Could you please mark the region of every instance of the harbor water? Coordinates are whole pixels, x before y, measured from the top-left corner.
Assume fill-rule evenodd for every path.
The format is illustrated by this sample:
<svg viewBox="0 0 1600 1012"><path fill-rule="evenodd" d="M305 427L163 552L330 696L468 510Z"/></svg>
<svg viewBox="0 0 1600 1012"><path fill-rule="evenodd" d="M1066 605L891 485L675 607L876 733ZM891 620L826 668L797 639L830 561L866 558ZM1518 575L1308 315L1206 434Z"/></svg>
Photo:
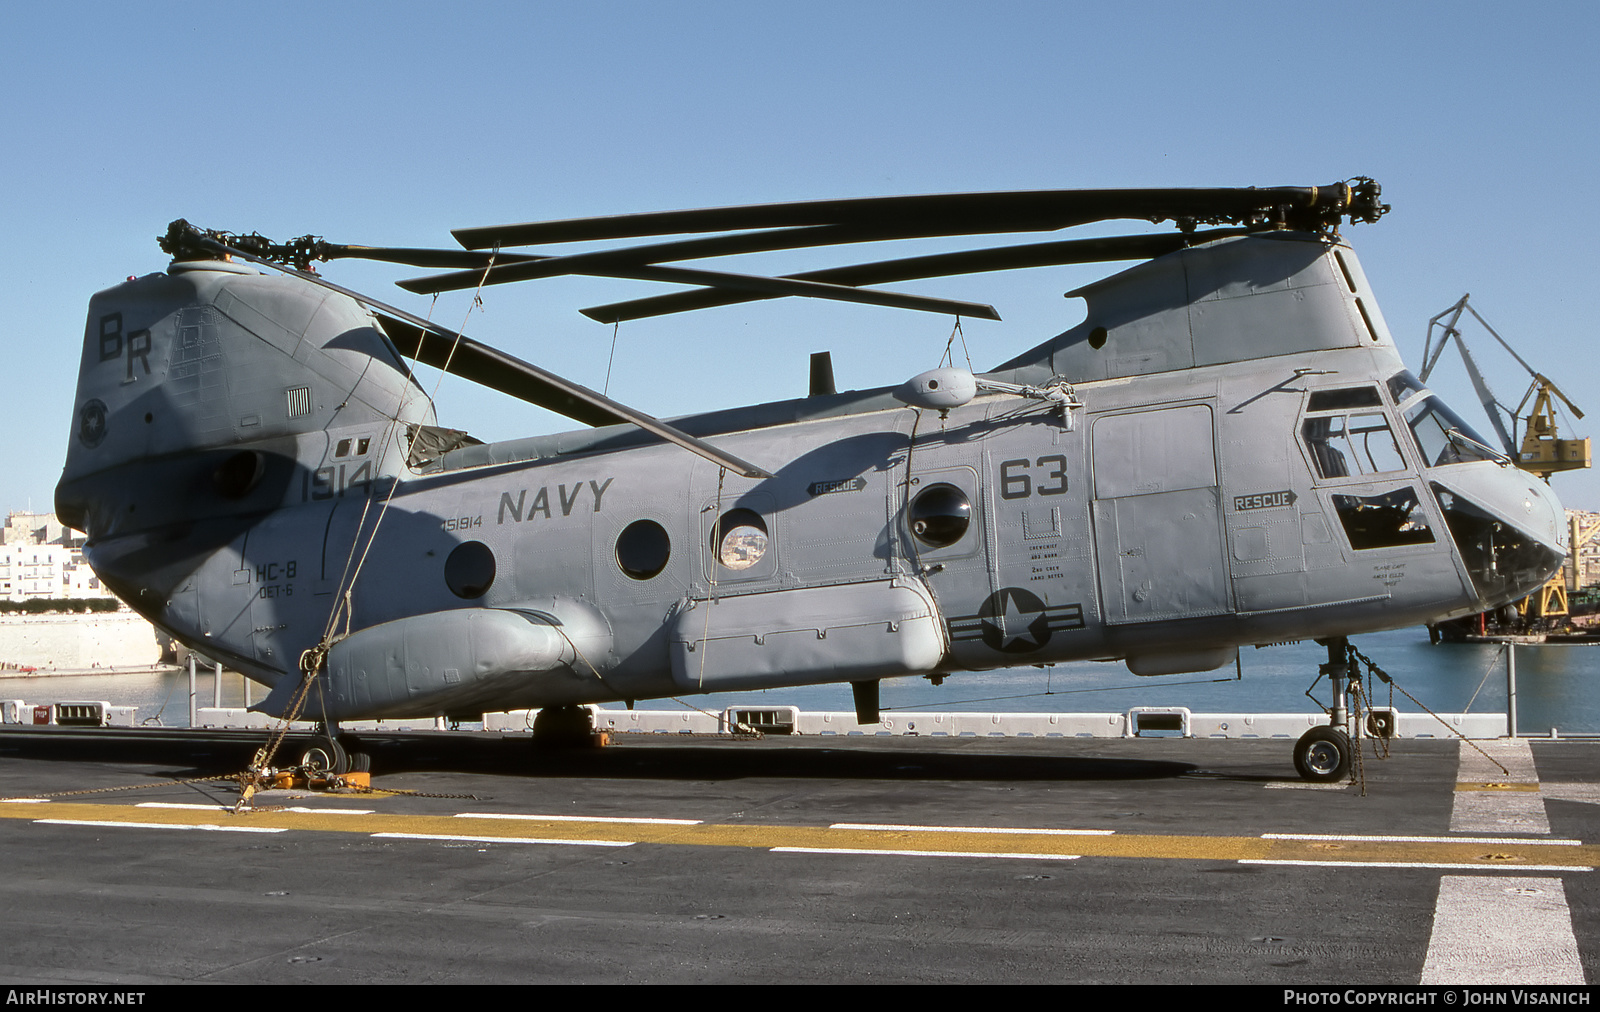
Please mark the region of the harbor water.
<svg viewBox="0 0 1600 1012"><path fill-rule="evenodd" d="M1328 683L1316 675L1326 649L1308 641L1241 651L1240 664L1208 673L1150 677L1135 677L1120 663L1084 662L949 675L939 687L917 677L884 680L880 691L883 710L1112 713L1138 706L1179 706L1206 713L1316 713L1330 698ZM1430 644L1426 629L1416 628L1362 636L1352 642L1393 678L1396 689L1370 678L1370 703L1410 713L1503 713L1507 711L1506 647L1492 644ZM1526 735L1600 735L1600 645L1551 644L1516 647L1518 733ZM137 723L175 727L188 725L188 674L185 668L125 673L0 678L0 697L38 704L77 700L99 700L138 707ZM681 696L676 700L638 700L640 709L675 709L689 706L713 712L735 705L791 705L814 711L852 711L852 691L841 684L747 692ZM243 706L247 685L240 674L224 672L221 705ZM197 680L198 706L213 704L212 673L203 667ZM266 689L251 685L250 699L261 700Z"/></svg>

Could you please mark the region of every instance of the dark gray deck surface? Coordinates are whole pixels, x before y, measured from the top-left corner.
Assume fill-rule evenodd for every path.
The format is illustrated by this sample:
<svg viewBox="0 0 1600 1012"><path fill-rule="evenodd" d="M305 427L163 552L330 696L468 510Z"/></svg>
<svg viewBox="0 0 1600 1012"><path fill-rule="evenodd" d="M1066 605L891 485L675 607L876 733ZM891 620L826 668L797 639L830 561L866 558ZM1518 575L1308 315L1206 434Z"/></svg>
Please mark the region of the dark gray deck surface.
<svg viewBox="0 0 1600 1012"><path fill-rule="evenodd" d="M0 805L0 981L33 984L467 982L1051 982L1416 984L1423 974L1443 875L1539 875L1563 885L1585 978L1600 980L1600 877L1569 866L1600 858L1600 744L1538 741L1533 746L1552 836L1585 844L1550 848L1570 870L1528 872L1540 849L1478 845L1471 870L1374 866L1393 856L1362 842L1291 845L1345 863L1334 867L1240 863L1273 847L1262 833L1313 833L1447 837L1457 785L1456 742L1400 741L1387 761L1366 760L1366 795L1351 787L1310 788L1293 779L1288 741L935 738L770 738L762 742L678 740L654 736L587 753L534 753L525 740L419 736L373 743L376 787L465 797L269 795L260 804L375 813L331 818L131 807L139 803L232 805L238 790L228 783L165 786ZM140 784L240 769L254 742L181 734L162 740L0 734L0 798ZM376 837L374 831L439 833L440 818L461 813L578 816L592 821L520 820L529 839L562 834L614 842L590 845ZM929 827L1112 830L1109 836L826 829L841 822ZM1461 844L1409 844L1406 861L1459 861ZM185 831L128 824L167 819L284 832ZM459 835L505 835L510 820L451 819ZM976 851L992 838L994 853L1046 856L931 856L928 851ZM775 852L772 847L834 845L840 852ZM697 827L602 820L701 820Z"/></svg>

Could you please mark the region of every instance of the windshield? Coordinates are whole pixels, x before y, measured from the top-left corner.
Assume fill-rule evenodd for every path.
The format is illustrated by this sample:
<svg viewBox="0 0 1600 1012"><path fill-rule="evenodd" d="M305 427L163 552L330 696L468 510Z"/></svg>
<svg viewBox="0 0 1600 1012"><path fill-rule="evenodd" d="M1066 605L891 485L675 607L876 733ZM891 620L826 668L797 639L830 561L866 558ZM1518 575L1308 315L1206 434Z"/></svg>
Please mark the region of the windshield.
<svg viewBox="0 0 1600 1012"><path fill-rule="evenodd" d="M1405 420L1413 434L1426 466L1435 467L1474 461L1493 461L1502 459L1478 434L1436 396L1430 394L1404 411Z"/></svg>
<svg viewBox="0 0 1600 1012"><path fill-rule="evenodd" d="M1418 378L1407 369L1389 378L1388 387L1391 395L1396 405L1403 405L1412 395L1426 392L1426 388Z"/></svg>

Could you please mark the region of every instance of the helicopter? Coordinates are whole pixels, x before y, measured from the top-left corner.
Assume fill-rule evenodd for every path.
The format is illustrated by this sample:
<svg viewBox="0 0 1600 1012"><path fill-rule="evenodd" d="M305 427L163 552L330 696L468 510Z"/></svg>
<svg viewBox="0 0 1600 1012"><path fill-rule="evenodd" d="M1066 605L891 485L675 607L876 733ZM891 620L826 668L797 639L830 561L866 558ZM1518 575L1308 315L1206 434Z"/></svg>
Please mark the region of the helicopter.
<svg viewBox="0 0 1600 1012"><path fill-rule="evenodd" d="M587 730L586 704L848 681L860 723L877 722L879 680L1081 660L1122 660L1138 676L1210 670L1237 662L1239 647L1308 638L1326 644L1335 704L1293 749L1302 778L1335 781L1351 767L1348 636L1480 613L1526 596L1557 571L1566 555L1564 512L1546 485L1512 465L1404 366L1342 224L1375 223L1388 209L1374 180L1311 187L1055 190L875 197L617 215L455 230L461 250L370 247L207 230L176 220L159 241L171 265L97 293L90 303L57 515L87 536L84 557L110 589L173 638L269 687L258 711L319 721L321 758L338 773L366 759L340 744L339 722L539 708L535 738ZM827 353L813 356L808 397L660 420L450 329L326 280L311 263L352 256L445 271L398 283L421 294L572 274L671 282L691 289L583 309L602 323L780 297L810 297L992 320L993 306L878 289L877 284L1044 265L1136 262L1067 295L1086 300L1085 320L983 373L948 365L874 389L837 391ZM764 277L680 266L706 257L918 238L1052 231L1116 219L1174 223L1174 232L1035 242ZM565 415L590 429L487 443L440 424L413 370L420 362ZM506 252L620 239L636 244L560 253Z"/></svg>

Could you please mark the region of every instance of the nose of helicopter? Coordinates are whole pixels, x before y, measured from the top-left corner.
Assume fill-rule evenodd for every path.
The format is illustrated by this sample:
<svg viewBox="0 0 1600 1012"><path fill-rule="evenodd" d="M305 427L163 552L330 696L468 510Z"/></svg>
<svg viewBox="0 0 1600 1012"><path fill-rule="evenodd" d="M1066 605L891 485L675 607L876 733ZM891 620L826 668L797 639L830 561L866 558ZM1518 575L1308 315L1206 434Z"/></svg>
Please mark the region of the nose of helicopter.
<svg viewBox="0 0 1600 1012"><path fill-rule="evenodd" d="M1548 485L1532 475L1509 466L1485 463L1452 468L1431 482L1451 534L1461 554L1484 611L1509 603L1535 592L1560 571L1567 553L1567 524L1564 509Z"/></svg>

